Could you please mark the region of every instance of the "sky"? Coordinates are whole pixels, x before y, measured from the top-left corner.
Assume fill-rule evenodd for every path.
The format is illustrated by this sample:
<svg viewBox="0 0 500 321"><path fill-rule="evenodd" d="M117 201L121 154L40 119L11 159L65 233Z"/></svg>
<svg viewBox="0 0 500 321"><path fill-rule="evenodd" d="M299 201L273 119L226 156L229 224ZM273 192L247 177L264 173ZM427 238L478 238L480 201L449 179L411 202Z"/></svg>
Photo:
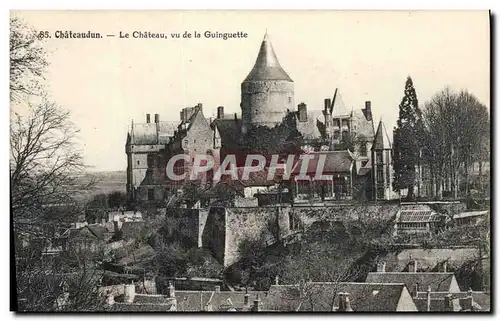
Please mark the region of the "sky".
<svg viewBox="0 0 500 321"><path fill-rule="evenodd" d="M205 117L215 117L217 106L224 106L226 113L240 112L240 85L253 66L266 29L282 66L294 81L296 105L304 101L310 110L323 108L323 99L332 97L337 87L347 108L364 108L364 101L371 100L376 125L381 118L389 131L395 126L407 76L411 76L421 105L446 86L454 90L467 89L490 109L490 54L489 13L484 11L181 11L14 11L13 15L21 17L27 24L40 31L48 31L52 38L45 41L49 64L45 77L50 98L58 104L71 111L72 120L79 129L86 164L94 171L126 170L125 139L132 120L145 123L145 113L160 114L160 120L178 120L181 108L203 103ZM119 39L119 32L131 34L135 31L162 33L201 32L201 38L182 39ZM56 39L53 34L57 31L92 32L117 35L100 39ZM244 32L249 36L243 39L207 39L202 35L206 31L225 33Z"/></svg>

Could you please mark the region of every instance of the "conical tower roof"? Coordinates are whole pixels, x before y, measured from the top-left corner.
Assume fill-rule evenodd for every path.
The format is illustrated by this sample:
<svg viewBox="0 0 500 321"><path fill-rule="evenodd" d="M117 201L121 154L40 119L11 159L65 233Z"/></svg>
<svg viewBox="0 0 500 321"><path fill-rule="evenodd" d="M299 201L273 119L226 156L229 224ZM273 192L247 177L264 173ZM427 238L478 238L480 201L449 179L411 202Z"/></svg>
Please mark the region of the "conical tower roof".
<svg viewBox="0 0 500 321"><path fill-rule="evenodd" d="M374 142L372 148L374 150L392 149L391 144L391 143L385 126L381 119L380 121L375 135Z"/></svg>
<svg viewBox="0 0 500 321"><path fill-rule="evenodd" d="M293 82L293 81L289 76L283 69L280 64L277 58L271 43L266 32L266 33L262 42L259 53L253 68L246 78L245 78L244 82L256 81L275 80L283 80Z"/></svg>

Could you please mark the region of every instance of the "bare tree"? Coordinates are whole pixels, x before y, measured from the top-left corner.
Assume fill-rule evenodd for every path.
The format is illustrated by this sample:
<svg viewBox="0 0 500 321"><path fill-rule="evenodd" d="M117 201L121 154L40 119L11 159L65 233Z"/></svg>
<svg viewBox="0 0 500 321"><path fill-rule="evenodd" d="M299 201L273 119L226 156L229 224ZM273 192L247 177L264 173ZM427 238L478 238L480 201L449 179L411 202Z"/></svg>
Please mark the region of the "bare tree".
<svg viewBox="0 0 500 321"><path fill-rule="evenodd" d="M69 113L52 103L46 102L36 105L29 105L28 115L22 116L15 112L11 118L10 153L11 202L14 225L21 221L34 223L43 218L46 219L54 206L74 203L74 196L85 187L89 187L92 183L82 186L77 179L79 175L83 174L85 168L82 155L75 147L77 130L69 118Z"/></svg>
<svg viewBox="0 0 500 321"><path fill-rule="evenodd" d="M292 264L286 264L289 268L284 271L283 282L291 285L287 290L283 292L281 298L285 304L293 303L295 305L294 310L299 312L307 304L306 310L315 311L318 296L325 296L325 290L324 285L328 287L327 295L330 299L330 308L334 312L334 304L338 294L342 289L342 283L355 280L361 274L361 268L341 256L336 257L332 256L324 256L324 251L320 250L316 251L314 247L302 252L299 261Z"/></svg>
<svg viewBox="0 0 500 321"><path fill-rule="evenodd" d="M10 17L10 97L11 101L20 101L24 95L41 95L42 92L40 80L43 79L43 73L48 64L46 58L46 54L41 40L37 31L27 26L17 17Z"/></svg>
<svg viewBox="0 0 500 321"><path fill-rule="evenodd" d="M453 196L457 197L460 187L460 178L464 177L467 184L469 180L468 174L473 163L484 159L485 142L489 142L489 116L486 107L477 100L473 95L466 91L456 93L446 88L432 97L425 105L423 114L426 133L424 160L430 167L432 183L435 195L440 199L443 189L453 192Z"/></svg>

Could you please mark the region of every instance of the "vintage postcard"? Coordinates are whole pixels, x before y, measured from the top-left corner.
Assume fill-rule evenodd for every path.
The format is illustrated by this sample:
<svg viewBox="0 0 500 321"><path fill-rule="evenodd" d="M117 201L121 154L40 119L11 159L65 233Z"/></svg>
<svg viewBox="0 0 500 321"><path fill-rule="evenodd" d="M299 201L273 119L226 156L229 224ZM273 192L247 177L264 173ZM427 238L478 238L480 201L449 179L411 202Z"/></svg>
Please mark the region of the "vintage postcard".
<svg viewBox="0 0 500 321"><path fill-rule="evenodd" d="M11 310L22 312L151 312L491 312L490 173L491 144L490 57L490 11L10 11L10 163L12 287Z"/></svg>

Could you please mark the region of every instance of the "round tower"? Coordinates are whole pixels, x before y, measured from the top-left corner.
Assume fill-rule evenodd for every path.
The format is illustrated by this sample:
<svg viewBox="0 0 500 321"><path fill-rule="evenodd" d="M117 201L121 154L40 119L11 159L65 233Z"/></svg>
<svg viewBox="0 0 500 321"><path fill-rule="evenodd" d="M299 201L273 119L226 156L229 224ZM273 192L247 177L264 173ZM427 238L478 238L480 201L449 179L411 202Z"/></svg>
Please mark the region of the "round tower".
<svg viewBox="0 0 500 321"><path fill-rule="evenodd" d="M294 88L293 81L284 70L281 66L266 33L262 42L259 53L253 68L245 79L241 85L241 103L243 127L244 132L250 124L273 127L282 121L288 111L294 110Z"/></svg>

